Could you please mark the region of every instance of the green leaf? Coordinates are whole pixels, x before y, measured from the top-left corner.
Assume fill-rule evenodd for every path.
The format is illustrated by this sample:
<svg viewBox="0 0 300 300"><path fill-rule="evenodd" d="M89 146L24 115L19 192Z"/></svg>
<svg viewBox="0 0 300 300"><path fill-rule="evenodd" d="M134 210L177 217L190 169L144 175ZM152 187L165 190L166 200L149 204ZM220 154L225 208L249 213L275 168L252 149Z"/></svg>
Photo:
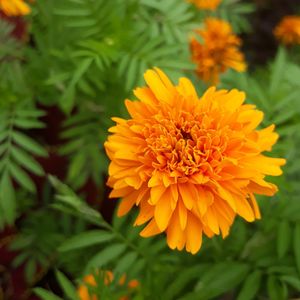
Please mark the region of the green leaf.
<svg viewBox="0 0 300 300"><path fill-rule="evenodd" d="M26 263L25 270L25 277L27 282L32 283L34 281L34 277L36 273L37 268L36 261L34 258L30 258L28 262Z"/></svg>
<svg viewBox="0 0 300 300"><path fill-rule="evenodd" d="M72 283L64 274L57 270L56 273L56 277L59 282L61 287L62 287L64 294L67 298L71 300L75 300L79 299L76 289L73 285Z"/></svg>
<svg viewBox="0 0 300 300"><path fill-rule="evenodd" d="M19 184L30 192L34 193L36 190L36 188L33 182L29 176L16 164L14 162L10 161L8 165L9 171L11 175Z"/></svg>
<svg viewBox="0 0 300 300"><path fill-rule="evenodd" d="M190 267L184 269L180 272L178 274L172 283L167 287L165 292L163 296L166 299L176 299L176 297L185 287L186 286L191 283L193 279L197 279L200 275L202 271L202 267L201 265L198 265Z"/></svg>
<svg viewBox="0 0 300 300"><path fill-rule="evenodd" d="M18 118L14 120L14 126L23 129L29 129L36 128L38 129L43 128L45 127L44 123L41 122L36 120L24 119Z"/></svg>
<svg viewBox="0 0 300 300"><path fill-rule="evenodd" d="M14 189L10 178L7 172L5 172L2 176L0 183L0 211L2 215L2 217L8 224L12 224L15 220L16 216L16 202Z"/></svg>
<svg viewBox="0 0 300 300"><path fill-rule="evenodd" d="M300 279L296 277L290 276L281 276L280 279L285 282L298 291L300 291Z"/></svg>
<svg viewBox="0 0 300 300"><path fill-rule="evenodd" d="M118 274L121 275L127 271L135 262L138 256L136 252L129 252L121 258L119 259L116 265L117 265L115 269L114 274Z"/></svg>
<svg viewBox="0 0 300 300"><path fill-rule="evenodd" d="M66 113L69 113L73 107L75 98L75 87L76 85L83 75L88 69L93 61L93 58L88 58L83 60L78 64L78 65L77 69L76 69L74 74L69 85L68 86L60 101L60 103L62 107Z"/></svg>
<svg viewBox="0 0 300 300"><path fill-rule="evenodd" d="M47 114L43 111L41 110L22 110L18 109L17 111L16 109L15 115L20 117L31 118L29 117L34 118L38 118L46 115Z"/></svg>
<svg viewBox="0 0 300 300"><path fill-rule="evenodd" d="M294 230L293 244L294 248L294 254L296 262L296 264L299 274L300 272L300 223L297 223Z"/></svg>
<svg viewBox="0 0 300 300"><path fill-rule="evenodd" d="M268 295L270 300L286 300L287 298L287 294L286 285L282 284L278 281L278 279L273 276L269 276L267 282L267 287Z"/></svg>
<svg viewBox="0 0 300 300"><path fill-rule="evenodd" d="M105 249L98 253L93 257L91 259L88 264L86 268L87 273L92 269L96 268L100 268L118 257L125 251L126 247L126 245L122 244L115 244L110 246L105 248Z"/></svg>
<svg viewBox="0 0 300 300"><path fill-rule="evenodd" d="M23 150L19 148L15 147L12 147L11 149L11 153L18 163L28 170L35 174L40 176L44 175L44 171L40 165L27 153Z"/></svg>
<svg viewBox="0 0 300 300"><path fill-rule="evenodd" d="M287 221L283 220L284 221L281 221L278 227L277 240L277 253L279 258L280 258L284 257L289 248L291 239L292 232L291 227Z"/></svg>
<svg viewBox="0 0 300 300"><path fill-rule="evenodd" d="M63 244L59 247L59 251L63 252L94 245L109 241L113 239L114 235L110 232L102 230L93 230L85 232L84 232L74 236L63 242Z"/></svg>
<svg viewBox="0 0 300 300"><path fill-rule="evenodd" d="M34 291L34 293L40 297L41 297L42 300L63 300L63 299L59 297L44 289L40 288L36 288L32 291Z"/></svg>
<svg viewBox="0 0 300 300"><path fill-rule="evenodd" d="M242 288L238 296L237 300L249 300L256 299L257 293L260 288L262 276L262 272L260 271L254 271L254 272L249 274L247 278L246 278Z"/></svg>
<svg viewBox="0 0 300 300"><path fill-rule="evenodd" d="M21 132L13 131L12 133L12 137L15 143L19 145L31 153L35 154L39 156L45 157L47 156L47 152L36 142L33 139L22 133Z"/></svg>
<svg viewBox="0 0 300 300"><path fill-rule="evenodd" d="M199 297L196 299L212 299L224 293L224 292L232 290L235 287L244 279L249 270L249 266L245 264L230 262L226 262L220 263L214 265L204 274L202 278L198 283L196 287L197 291L195 295L190 298L191 300L194 297Z"/></svg>
<svg viewBox="0 0 300 300"><path fill-rule="evenodd" d="M284 73L286 66L286 53L283 47L280 47L277 54L272 70L270 84L270 93L272 94L276 93L276 92L281 85L280 84L281 81L284 75Z"/></svg>
<svg viewBox="0 0 300 300"><path fill-rule="evenodd" d="M8 133L10 133L6 130L2 132L0 132L0 142L1 142L6 139L8 138Z"/></svg>

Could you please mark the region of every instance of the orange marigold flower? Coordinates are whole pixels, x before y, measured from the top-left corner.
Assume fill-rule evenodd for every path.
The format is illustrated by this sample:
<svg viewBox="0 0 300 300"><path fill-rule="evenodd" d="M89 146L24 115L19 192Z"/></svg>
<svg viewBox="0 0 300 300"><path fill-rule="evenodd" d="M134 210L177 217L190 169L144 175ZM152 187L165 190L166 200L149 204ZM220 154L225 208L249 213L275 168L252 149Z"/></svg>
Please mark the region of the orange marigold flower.
<svg viewBox="0 0 300 300"><path fill-rule="evenodd" d="M274 34L278 40L282 43L286 45L300 44L300 17L298 16L285 16L281 21L276 27L274 31Z"/></svg>
<svg viewBox="0 0 300 300"><path fill-rule="evenodd" d="M83 282L85 282L81 285L80 285L77 292L80 300L98 300L98 297L89 291L89 287L96 287L97 285L94 275L88 275L84 277ZM114 274L110 271L101 271L104 272L104 285L108 285L112 283L114 279ZM138 287L139 286L139 282L138 281L134 279L135 280L130 280L126 286L130 289L134 289ZM126 282L126 274L123 274L119 280L118 284L123 287ZM126 296L121 296L119 300L129 300L130 298Z"/></svg>
<svg viewBox="0 0 300 300"><path fill-rule="evenodd" d="M187 0L192 3L200 9L209 10L216 10L216 8L220 5L221 1L222 0Z"/></svg>
<svg viewBox="0 0 300 300"><path fill-rule="evenodd" d="M24 0L0 0L0 10L3 11L4 14L8 16L15 16L26 15L30 13L32 11L31 10L28 4L26 4Z"/></svg>
<svg viewBox="0 0 300 300"><path fill-rule="evenodd" d="M196 38L192 38L190 42L190 47L192 55L192 60L196 63L197 67L196 72L199 77L206 82L216 84L219 82L219 74L224 73L229 68L231 68L241 72L245 71L247 67L243 53L238 49L241 44L241 40L232 32L232 28L228 22L213 18L207 18L205 21L205 28L196 30L196 33L200 36L202 41L200 43Z"/></svg>
<svg viewBox="0 0 300 300"><path fill-rule="evenodd" d="M141 236L146 237L165 232L167 236L167 242L170 248L182 250L185 246L187 252L196 253L201 247L203 233L209 237L222 233L223 238L227 236L236 214L251 222L261 217L254 195L254 193L272 196L278 190L275 185L264 180L266 175L278 176L282 173L280 166L286 163L284 159L267 157L260 152L270 151L273 144L277 141L278 135L273 132L274 124L262 130L255 129L263 119L263 113L255 109L254 105L244 104L245 94L236 90L223 90L217 91L213 86L199 99L191 82L186 78L180 78L178 86L174 86L163 72L157 69L147 71L144 76L148 87L134 89L134 94L140 101L124 101L131 118L127 120L119 118L112 118L117 124L109 129L112 134L104 144L110 160L108 185L113 188L110 197L119 197L123 198L118 209L118 216L126 214L136 205L140 210L134 225L149 224L141 231Z"/></svg>

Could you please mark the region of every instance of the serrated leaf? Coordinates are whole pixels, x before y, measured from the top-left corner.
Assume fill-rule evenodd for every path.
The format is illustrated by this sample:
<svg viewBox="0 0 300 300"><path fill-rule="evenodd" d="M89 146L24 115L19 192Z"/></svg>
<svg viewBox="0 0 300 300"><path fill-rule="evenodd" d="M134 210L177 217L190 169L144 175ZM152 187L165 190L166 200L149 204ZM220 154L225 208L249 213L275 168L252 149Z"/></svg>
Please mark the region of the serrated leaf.
<svg viewBox="0 0 300 300"><path fill-rule="evenodd" d="M85 247L94 245L109 241L113 239L114 235L110 232L102 230L89 230L91 231L84 232L77 235L73 236L65 241L63 243L59 248L59 251L63 252L72 250Z"/></svg>
<svg viewBox="0 0 300 300"><path fill-rule="evenodd" d="M285 282L298 291L300 291L300 279L296 277L285 275L286 276L281 276L280 279Z"/></svg>
<svg viewBox="0 0 300 300"><path fill-rule="evenodd" d="M297 223L294 230L293 243L294 251L294 255L296 263L297 268L299 273L300 273L300 224L298 223Z"/></svg>
<svg viewBox="0 0 300 300"><path fill-rule="evenodd" d="M16 215L16 202L14 189L10 178L7 172L4 172L1 179L0 184L0 202L1 210L0 210L3 214L2 218L9 224L11 224L15 221Z"/></svg>
<svg viewBox="0 0 300 300"><path fill-rule="evenodd" d="M42 146L41 146L31 138L21 132L13 131L12 133L12 137L15 143L22 147L31 153L35 154L42 157L46 157L48 155L46 151L44 150Z"/></svg>
<svg viewBox="0 0 300 300"><path fill-rule="evenodd" d="M200 299L212 299L221 294L232 289L236 286L242 281L243 281L249 269L249 266L245 264L230 262L232 263L227 262L213 265L203 276L201 280L198 283L196 287L197 292L193 297L197 297Z"/></svg>
<svg viewBox="0 0 300 300"><path fill-rule="evenodd" d="M91 269L100 268L107 264L118 257L125 251L126 247L126 245L122 244L115 244L110 246L105 248L105 249L98 253L93 257L91 259L88 264L86 268L87 274Z"/></svg>
<svg viewBox="0 0 300 300"><path fill-rule="evenodd" d="M287 299L286 290L286 286L281 284L278 280L278 279L273 276L269 276L267 282L267 287L268 295L270 300L285 300Z"/></svg>
<svg viewBox="0 0 300 300"><path fill-rule="evenodd" d="M42 300L63 300L63 299L48 291L44 289L40 288L36 288L32 291L34 291L34 293L40 297L41 297Z"/></svg>
<svg viewBox="0 0 300 300"><path fill-rule="evenodd" d="M12 147L11 149L11 153L12 155L19 164L28 170L35 174L40 176L44 175L44 171L42 168L28 153L21 149L16 147Z"/></svg>
<svg viewBox="0 0 300 300"><path fill-rule="evenodd" d="M7 139L8 135L9 132L5 130L2 132L0 132L0 142L3 142L3 140Z"/></svg>
<svg viewBox="0 0 300 300"><path fill-rule="evenodd" d="M32 109L30 110L28 109L26 110L19 109L15 111L15 115L21 117L30 118L38 118L46 115L45 111L41 110Z"/></svg>
<svg viewBox="0 0 300 300"><path fill-rule="evenodd" d="M64 294L67 298L68 299L72 300L76 300L80 298L79 297L75 287L73 285L71 281L61 272L57 270L56 273L56 277L59 282L59 283L63 290Z"/></svg>
<svg viewBox="0 0 300 300"><path fill-rule="evenodd" d="M36 188L33 182L29 176L16 164L14 162L10 161L8 165L8 169L13 179L15 179L19 184L30 192L34 193L36 190Z"/></svg>
<svg viewBox="0 0 300 300"><path fill-rule="evenodd" d="M46 127L44 126L46 125L42 122L36 120L26 119L16 118L14 121L14 126L23 129L31 129L36 128L38 129Z"/></svg>
<svg viewBox="0 0 300 300"><path fill-rule="evenodd" d="M289 248L290 244L291 236L292 232L290 224L286 221L285 220L281 221L278 227L277 238L277 253L279 258L280 258L284 257Z"/></svg>
<svg viewBox="0 0 300 300"><path fill-rule="evenodd" d="M130 268L134 263L136 260L138 256L136 252L129 252L121 258L119 259L116 265L117 265L115 269L114 274L118 274L121 275L130 269Z"/></svg>
<svg viewBox="0 0 300 300"><path fill-rule="evenodd" d="M237 298L237 300L247 300L256 299L257 293L260 288L262 276L262 272L260 271L255 271L252 273L246 278L242 288Z"/></svg>
<svg viewBox="0 0 300 300"><path fill-rule="evenodd" d="M193 266L183 270L179 273L171 284L167 287L165 292L163 296L166 299L176 299L176 297L184 288L186 286L194 279L194 280L198 278L202 271L201 270L201 266L197 265L198 266Z"/></svg>
<svg viewBox="0 0 300 300"><path fill-rule="evenodd" d="M284 71L286 66L286 53L283 47L280 47L276 56L271 75L270 86L270 93L273 94L275 93L279 86L280 87L281 86L280 83L284 75Z"/></svg>
<svg viewBox="0 0 300 300"><path fill-rule="evenodd" d="M26 263L25 268L25 276L26 280L28 283L32 283L34 280L34 276L36 273L36 271L37 267L36 262L34 258L30 258L28 262Z"/></svg>
<svg viewBox="0 0 300 300"><path fill-rule="evenodd" d="M18 256L13 259L12 264L13 267L16 268L18 267L27 260L28 256L30 256L30 253L26 251L22 252L18 255Z"/></svg>

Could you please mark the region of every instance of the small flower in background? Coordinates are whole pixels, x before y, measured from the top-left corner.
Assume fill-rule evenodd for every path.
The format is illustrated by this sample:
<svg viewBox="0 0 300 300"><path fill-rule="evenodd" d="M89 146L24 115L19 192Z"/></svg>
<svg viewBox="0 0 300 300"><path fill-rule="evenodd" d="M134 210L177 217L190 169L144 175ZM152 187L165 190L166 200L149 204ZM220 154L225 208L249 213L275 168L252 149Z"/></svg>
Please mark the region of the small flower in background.
<svg viewBox="0 0 300 300"><path fill-rule="evenodd" d="M94 275L86 275L83 280L83 284L79 286L78 291L78 295L80 300L98 300L99 298L90 291L91 288L97 286L97 283L95 278ZM104 276L103 280L105 285L110 285L113 281L114 280L114 276L112 272L110 271L104 271ZM128 289L134 289L138 287L140 283L136 280L134 279L129 281L127 285ZM118 284L123 287L126 282L126 274L123 274L119 280ZM118 299L121 300L128 300L131 299L127 296L122 296Z"/></svg>
<svg viewBox="0 0 300 300"><path fill-rule="evenodd" d="M0 0L0 11L1 11L7 16L13 17L16 16L26 15L30 13L32 11L31 10L28 4L23 0Z"/></svg>
<svg viewBox="0 0 300 300"><path fill-rule="evenodd" d="M192 60L196 63L197 67L196 72L199 78L208 83L215 84L219 83L219 75L224 72L229 68L235 69L236 71L241 72L245 71L247 67L243 53L238 49L241 45L241 41L232 31L232 29L229 23L225 21L213 18L207 18L205 21L205 27L202 29L195 30L201 39L200 43L194 36L190 42L190 47L192 56Z"/></svg>
<svg viewBox="0 0 300 300"><path fill-rule="evenodd" d="M250 222L260 218L260 213L253 193L271 196L277 191L277 186L264 180L266 175L278 176L282 173L280 166L285 164L285 159L267 157L261 152L269 151L278 138L273 125L261 130L255 130L263 118L263 113L255 109L254 105L244 105L245 94L236 90L227 91L210 88L200 99L188 78L181 78L178 86L174 86L161 70L147 70L144 77L148 87L134 89L134 94L140 101L124 101L131 118L127 120L119 118L112 118L117 124L109 130L112 134L104 145L110 160L108 185L113 188L110 197L122 197L118 212L119 217L126 214L136 205L140 210L134 225L148 223L141 233L144 238L165 232L170 249L185 249L193 254L199 251L202 243L202 233L209 237L221 234L226 237L237 214Z"/></svg>
<svg viewBox="0 0 300 300"><path fill-rule="evenodd" d="M219 5L220 5L221 1L222 0L187 0L191 3L192 3L200 9L207 10L216 10Z"/></svg>
<svg viewBox="0 0 300 300"><path fill-rule="evenodd" d="M287 46L300 44L300 17L298 16L285 16L276 27L274 31L274 34L277 39L282 43Z"/></svg>

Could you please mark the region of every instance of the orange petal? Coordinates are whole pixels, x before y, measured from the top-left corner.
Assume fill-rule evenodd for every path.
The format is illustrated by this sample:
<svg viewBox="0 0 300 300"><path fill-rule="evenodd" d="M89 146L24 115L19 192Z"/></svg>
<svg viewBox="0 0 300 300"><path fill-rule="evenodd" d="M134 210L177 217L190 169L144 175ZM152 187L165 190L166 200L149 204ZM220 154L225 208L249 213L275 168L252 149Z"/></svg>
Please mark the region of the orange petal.
<svg viewBox="0 0 300 300"><path fill-rule="evenodd" d="M261 219L261 216L259 208L255 198L253 194L251 192L250 195L250 203L251 205L256 218L257 219Z"/></svg>
<svg viewBox="0 0 300 300"><path fill-rule="evenodd" d="M178 208L180 224L182 230L184 230L186 226L187 220L187 210L185 206L182 201L181 199L179 202L178 200Z"/></svg>
<svg viewBox="0 0 300 300"><path fill-rule="evenodd" d="M171 194L171 190L168 188L162 196L158 201L156 204L154 212L154 216L156 223L160 230L160 231L164 231L167 227L168 225L173 212L171 205L171 200L172 196Z"/></svg>
<svg viewBox="0 0 300 300"><path fill-rule="evenodd" d="M185 244L186 238L184 232L181 228L179 220L179 215L178 208L176 208L170 222L170 224L167 229L167 241L168 245L171 249L175 249L182 250Z"/></svg>
<svg viewBox="0 0 300 300"><path fill-rule="evenodd" d="M212 206L208 208L204 216L203 215L203 220L205 224L213 233L218 234L220 233L219 229L219 225L217 217L214 210Z"/></svg>
<svg viewBox="0 0 300 300"><path fill-rule="evenodd" d="M253 222L255 219L254 213L248 201L243 196L239 196L235 195L236 203L237 208L236 213L242 217L247 221L249 222Z"/></svg>
<svg viewBox="0 0 300 300"><path fill-rule="evenodd" d="M193 184L185 183L181 184L179 184L178 187L181 197L187 209L191 210L195 202L196 200L197 202L198 196L197 189L195 188Z"/></svg>
<svg viewBox="0 0 300 300"><path fill-rule="evenodd" d="M140 205L140 210L138 215L135 221L134 225L136 226L141 225L148 221L152 218L153 218L154 214L154 206L151 205L146 202L148 201L142 201Z"/></svg>
<svg viewBox="0 0 300 300"><path fill-rule="evenodd" d="M186 247L187 251L192 253L193 254L197 253L201 247L202 243L202 226L200 222L193 214L189 212L188 215L186 230Z"/></svg>
<svg viewBox="0 0 300 300"><path fill-rule="evenodd" d="M174 97L167 86L166 87L165 83L160 76L156 72L152 70L148 70L144 75L145 80L147 84L151 89L158 100L166 103L171 104Z"/></svg>
<svg viewBox="0 0 300 300"><path fill-rule="evenodd" d="M155 205L160 199L165 192L166 190L167 189L163 186L154 186L156 187L152 187L150 193L150 201L149 199L150 204Z"/></svg>
<svg viewBox="0 0 300 300"><path fill-rule="evenodd" d="M123 216L129 212L132 208L136 202L136 197L135 193L131 193L130 195L122 199L118 208L117 214L119 217Z"/></svg>
<svg viewBox="0 0 300 300"><path fill-rule="evenodd" d="M161 233L161 232L158 227L154 219L152 219L147 225L140 233L141 236L144 237L148 237L156 235L160 233Z"/></svg>

